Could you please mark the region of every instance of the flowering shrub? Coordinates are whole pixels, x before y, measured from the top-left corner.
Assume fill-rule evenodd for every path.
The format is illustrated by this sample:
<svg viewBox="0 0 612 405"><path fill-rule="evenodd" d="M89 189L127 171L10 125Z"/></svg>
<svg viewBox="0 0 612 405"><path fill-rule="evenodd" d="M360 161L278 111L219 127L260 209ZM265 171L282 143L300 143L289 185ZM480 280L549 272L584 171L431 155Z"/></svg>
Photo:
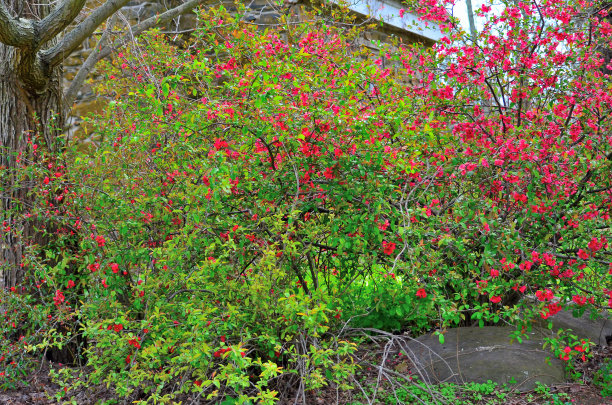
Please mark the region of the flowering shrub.
<svg viewBox="0 0 612 405"><path fill-rule="evenodd" d="M434 327L512 322L519 338L535 319L547 319L572 302L579 310L612 308L610 230L612 145L610 79L602 74L598 47L609 44L610 26L588 3L569 1L546 4L509 2L500 14L481 8L488 21L474 43L468 44L440 5L430 5L423 18L442 24L447 36L431 49L398 43L382 46L376 54L358 45L361 31L350 24L284 21L279 27L262 31L218 8L200 16L201 27L190 40L172 45L160 34L147 35L102 68L107 79L98 90L113 98L104 115L91 122L97 145L85 151L77 144L60 157L40 147L38 163L27 169L41 203L27 214L52 223L47 246L30 246L25 261L28 275L21 290L6 294L3 352L16 359L17 347L37 351L67 348L91 367L90 382L111 384L120 396L164 402L181 395L217 402L223 398L270 403L294 389L304 392L330 385L350 390L357 366L351 359L357 344L342 337L347 327L373 327L419 333ZM583 356L587 342L558 343L553 347L564 360Z"/></svg>

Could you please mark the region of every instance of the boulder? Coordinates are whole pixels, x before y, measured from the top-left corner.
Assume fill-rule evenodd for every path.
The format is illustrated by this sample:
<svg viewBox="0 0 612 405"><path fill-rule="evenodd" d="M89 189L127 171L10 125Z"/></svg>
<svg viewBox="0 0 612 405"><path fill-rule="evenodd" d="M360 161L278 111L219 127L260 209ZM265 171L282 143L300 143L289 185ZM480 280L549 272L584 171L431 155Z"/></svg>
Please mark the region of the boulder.
<svg viewBox="0 0 612 405"><path fill-rule="evenodd" d="M595 318L591 313L587 311L580 317L574 317L571 310L563 310L549 318L552 322L553 327L552 330L557 331L560 329L566 330L580 338L588 338L594 343L603 347L612 344L612 320L607 314L603 313ZM548 321L542 321L541 326L544 328Z"/></svg>
<svg viewBox="0 0 612 405"><path fill-rule="evenodd" d="M431 334L422 336L410 342L408 356L412 359L413 367L412 372L417 373L426 382L432 384L447 382L462 384L468 382L484 383L490 380L499 384L510 384L510 387L522 392L532 390L538 381L544 384L560 383L565 381L565 363L555 357L548 351L543 349L543 330L537 329L529 334L529 339L523 339L522 344L515 340L511 342L510 335L515 329L511 327L485 327L481 328L461 327L447 330L444 335L445 341L440 345L438 336Z"/></svg>

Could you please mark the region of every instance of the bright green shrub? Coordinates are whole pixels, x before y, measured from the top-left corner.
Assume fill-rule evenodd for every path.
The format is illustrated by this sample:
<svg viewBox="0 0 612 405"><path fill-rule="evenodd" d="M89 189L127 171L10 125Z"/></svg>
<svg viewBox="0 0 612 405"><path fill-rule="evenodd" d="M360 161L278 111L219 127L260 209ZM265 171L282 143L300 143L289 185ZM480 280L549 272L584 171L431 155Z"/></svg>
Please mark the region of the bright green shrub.
<svg viewBox="0 0 612 405"><path fill-rule="evenodd" d="M32 246L25 260L29 272L23 290L8 294L9 320L22 320L23 342L5 324L3 332L13 346L37 352L66 348L89 366L88 383L111 385L118 395L136 401L164 401L199 397L214 403L227 399L265 403L333 385L350 390L358 365L353 362L357 344L343 338L349 328L363 327L420 333L434 327L516 323L518 336L530 327L532 318L547 318L572 300L582 308L608 308L611 295L608 232L610 215L610 123L604 101L609 100L609 85L597 71L572 71L573 66L600 66L592 45L579 36L580 23L541 27L552 39L525 60L526 45L540 18L533 10L521 19L511 3L506 16L492 18L477 46L464 45L455 31L433 49L389 45L376 54L357 45L360 31L352 25L283 21L279 27L261 31L220 9L203 14L194 37L174 45L155 31L102 67L106 79L97 90L112 99L104 115L91 121L95 145L84 151L77 138L61 157L43 149L28 178L36 182L40 205L28 212L49 232L47 246ZM587 344L558 340L554 349L565 360L582 355ZM568 1L569 10L577 17L580 7ZM522 298L529 293L537 298L535 306ZM507 92L504 105L497 97L497 90ZM569 55L555 49L576 46ZM555 85L560 70L564 80Z"/></svg>

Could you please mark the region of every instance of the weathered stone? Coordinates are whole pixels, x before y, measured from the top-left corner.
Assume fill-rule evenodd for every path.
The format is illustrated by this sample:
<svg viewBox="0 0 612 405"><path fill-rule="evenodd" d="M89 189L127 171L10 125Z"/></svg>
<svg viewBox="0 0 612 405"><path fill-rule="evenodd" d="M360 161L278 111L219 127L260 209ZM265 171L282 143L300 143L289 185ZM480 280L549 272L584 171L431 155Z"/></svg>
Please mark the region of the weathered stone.
<svg viewBox="0 0 612 405"><path fill-rule="evenodd" d="M606 346L612 343L612 320L607 314L601 313L597 320L591 319L591 312L586 312L580 317L574 317L571 310L563 310L549 318L552 322L553 326L552 330L555 332L560 329L567 330L572 330L569 332L580 338L588 338L594 343L602 346ZM543 321L540 326L545 326L549 320Z"/></svg>
<svg viewBox="0 0 612 405"><path fill-rule="evenodd" d="M105 105L104 101L97 99L92 99L94 100L89 100L75 105L72 111L72 115L79 117L83 117L88 115L90 113L98 113L102 111Z"/></svg>
<svg viewBox="0 0 612 405"><path fill-rule="evenodd" d="M64 66L71 66L69 67L75 66L80 67L85 59L79 54L75 54L75 56L70 57L64 60Z"/></svg>
<svg viewBox="0 0 612 405"><path fill-rule="evenodd" d="M543 349L542 330L537 330L530 333L530 339L511 343L510 335L515 328L509 327L491 327L477 328L463 327L448 330L445 334L445 343L440 345L437 335L424 335L411 342L409 346L411 353L407 353L413 361L416 371L429 383L451 382L459 384L467 382L475 382L482 383L490 380L499 384L517 382L511 386L518 391L527 391L534 388L537 381L546 384L560 383L565 381L565 373L564 362L553 357L551 353Z"/></svg>

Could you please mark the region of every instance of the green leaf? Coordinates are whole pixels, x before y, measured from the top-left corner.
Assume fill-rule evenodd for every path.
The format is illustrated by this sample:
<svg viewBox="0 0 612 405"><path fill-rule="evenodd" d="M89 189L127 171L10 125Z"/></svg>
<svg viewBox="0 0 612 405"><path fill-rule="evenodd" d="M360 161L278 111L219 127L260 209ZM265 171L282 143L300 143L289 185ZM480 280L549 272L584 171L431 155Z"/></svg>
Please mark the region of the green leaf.
<svg viewBox="0 0 612 405"><path fill-rule="evenodd" d="M167 82L163 82L161 88L162 88L162 92L165 98L167 98L169 94L169 86Z"/></svg>

